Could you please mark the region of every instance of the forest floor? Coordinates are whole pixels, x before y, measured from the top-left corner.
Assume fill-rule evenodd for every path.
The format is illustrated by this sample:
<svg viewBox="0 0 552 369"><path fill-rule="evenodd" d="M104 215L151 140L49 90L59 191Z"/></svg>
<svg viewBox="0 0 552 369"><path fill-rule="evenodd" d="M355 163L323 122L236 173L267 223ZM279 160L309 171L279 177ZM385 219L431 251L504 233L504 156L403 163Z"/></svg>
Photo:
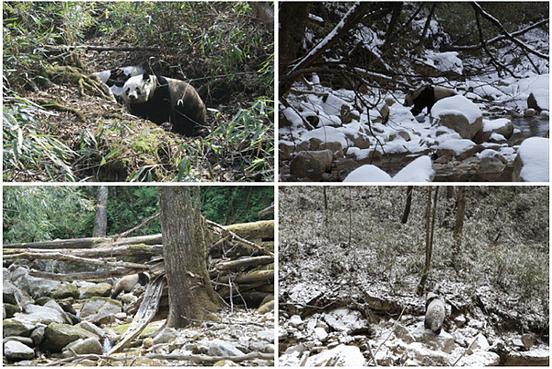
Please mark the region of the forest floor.
<svg viewBox="0 0 552 369"><path fill-rule="evenodd" d="M33 142L30 146L36 147L42 144L58 154L47 156L36 168L20 159L18 151L26 148L14 147L14 160L4 164L5 181L49 181L135 182L144 181L267 181L273 179L273 151L266 155L273 145L274 123L271 102L260 68L270 57L273 46L273 32L253 16L234 15L227 3L194 9L201 15L199 27L213 27L212 17L220 22L224 12L228 12L229 26L235 21L235 27L251 37L243 42L259 39L263 42L250 48L248 59L233 63L233 70L213 69L219 59L198 45L189 45L186 55L179 55L178 48L169 42L154 46L144 45L131 49L139 40L130 45L126 38L121 39L124 28L105 32L99 31L105 21L107 29L114 27L110 20L99 17L96 31L87 32L81 42L82 49L72 52L71 57L78 60L83 69L65 66L56 66L52 74L49 67L56 55L43 61L50 81L44 86L24 89L15 97L4 98L5 107L14 104L14 111L21 102L25 102L23 121L27 115L47 124L13 124L8 130L13 135ZM84 81L89 82L87 73L108 71L129 66L140 66L143 70L187 81L199 92L207 108L206 124L197 137L188 137L164 130L155 124L126 113L119 95L116 100L101 97L97 88L77 88ZM89 50L87 46L99 47L103 50ZM75 75L86 76L77 81ZM205 38L211 30L205 29ZM119 50L126 45L128 50ZM159 51L150 51L157 46ZM19 160L21 164L11 166Z"/></svg>

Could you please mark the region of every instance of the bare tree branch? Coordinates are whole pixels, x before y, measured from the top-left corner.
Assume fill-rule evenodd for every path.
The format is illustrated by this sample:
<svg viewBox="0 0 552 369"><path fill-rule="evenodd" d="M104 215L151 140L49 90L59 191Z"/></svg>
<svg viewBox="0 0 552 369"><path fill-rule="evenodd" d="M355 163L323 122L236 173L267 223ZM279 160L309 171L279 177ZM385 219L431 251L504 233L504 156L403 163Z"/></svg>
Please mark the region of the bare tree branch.
<svg viewBox="0 0 552 369"><path fill-rule="evenodd" d="M506 30L498 20L483 10L477 2L474 2L471 4L475 11L480 14L494 25L499 28L505 37L513 42L525 50L539 57L548 60L550 56L539 52L530 46L514 37Z"/></svg>

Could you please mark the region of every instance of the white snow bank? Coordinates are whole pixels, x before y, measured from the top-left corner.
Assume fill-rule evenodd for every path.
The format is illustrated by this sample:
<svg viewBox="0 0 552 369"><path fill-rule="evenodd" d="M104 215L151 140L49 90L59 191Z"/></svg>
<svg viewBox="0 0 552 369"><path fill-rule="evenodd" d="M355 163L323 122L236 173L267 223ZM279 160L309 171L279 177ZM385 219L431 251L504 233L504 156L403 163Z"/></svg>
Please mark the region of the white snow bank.
<svg viewBox="0 0 552 369"><path fill-rule="evenodd" d="M436 102L434 106L432 107L431 112L434 117L447 114L464 115L468 120L470 124L473 124L476 120L482 116L482 113L478 107L472 102L463 96L459 95L454 96L442 99Z"/></svg>
<svg viewBox="0 0 552 369"><path fill-rule="evenodd" d="M431 182L434 174L434 171L432 167L432 162L429 156L421 156L408 165L396 174L392 181L395 182Z"/></svg>
<svg viewBox="0 0 552 369"><path fill-rule="evenodd" d="M451 137L447 135L444 135L437 138L436 140L438 143L438 148L441 149L453 150L455 153L457 155L470 149L475 146L474 142L468 139L459 139L455 137Z"/></svg>
<svg viewBox="0 0 552 369"><path fill-rule="evenodd" d="M396 174L394 178L391 178L388 174L377 167L369 164L361 166L350 173L343 182L430 182L434 176L434 172L431 160L429 156L423 156L416 159Z"/></svg>
<svg viewBox="0 0 552 369"><path fill-rule="evenodd" d="M391 176L382 170L378 167L370 164L366 164L354 170L345 178L343 182L391 182Z"/></svg>
<svg viewBox="0 0 552 369"><path fill-rule="evenodd" d="M509 123L510 123L510 120L506 118L498 118L500 119L490 120L484 119L483 122L483 127L482 132L487 132L499 129L505 126Z"/></svg>
<svg viewBox="0 0 552 369"><path fill-rule="evenodd" d="M518 149L518 155L520 156L523 166L520 173L520 177L527 182L549 182L549 138L533 137L524 140Z"/></svg>
<svg viewBox="0 0 552 369"><path fill-rule="evenodd" d="M549 110L549 74L544 74L542 75L534 75L530 77L523 79L519 80L517 84L517 89L519 96L524 102L523 106L527 107L527 100L528 96L532 93L536 100L538 105L543 109Z"/></svg>

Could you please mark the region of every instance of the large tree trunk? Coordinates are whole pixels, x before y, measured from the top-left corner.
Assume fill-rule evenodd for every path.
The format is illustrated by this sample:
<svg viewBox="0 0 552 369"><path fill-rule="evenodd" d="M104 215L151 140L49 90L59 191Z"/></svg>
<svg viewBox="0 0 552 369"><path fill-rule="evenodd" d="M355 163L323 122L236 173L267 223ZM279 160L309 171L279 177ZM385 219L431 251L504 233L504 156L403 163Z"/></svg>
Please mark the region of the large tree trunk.
<svg viewBox="0 0 552 369"><path fill-rule="evenodd" d="M431 194L431 187L428 187L428 196L426 212L426 256L425 265L419 285L417 287L417 292L418 296L422 296L424 292L426 282L430 272L431 259L432 255L433 243L433 238L435 222L437 202L438 196L438 191L439 187L436 185L435 190L433 205L433 209L432 211Z"/></svg>
<svg viewBox="0 0 552 369"><path fill-rule="evenodd" d="M454 260L459 254L461 249L461 245L463 225L465 213L466 197L466 187L464 186L459 187L457 202L457 208L456 219L453 232L453 238L455 242L454 246L453 255ZM457 263L453 264L457 266Z"/></svg>
<svg viewBox="0 0 552 369"><path fill-rule="evenodd" d="M107 230L107 212L108 190L108 186L100 186L98 189L98 200L94 225L93 237L105 237Z"/></svg>
<svg viewBox="0 0 552 369"><path fill-rule="evenodd" d="M218 307L206 267L205 223L199 212L199 205L194 211L191 201L190 187L178 186L159 186L159 203L166 275L169 292L169 314L167 320L167 327L181 328L191 323L191 319L200 320L209 320L213 318L209 312L215 311Z"/></svg>
<svg viewBox="0 0 552 369"><path fill-rule="evenodd" d="M309 14L309 3L305 2L283 2L279 4L279 20L280 24L279 35L279 68L281 75L288 71L292 62L296 59L304 36Z"/></svg>

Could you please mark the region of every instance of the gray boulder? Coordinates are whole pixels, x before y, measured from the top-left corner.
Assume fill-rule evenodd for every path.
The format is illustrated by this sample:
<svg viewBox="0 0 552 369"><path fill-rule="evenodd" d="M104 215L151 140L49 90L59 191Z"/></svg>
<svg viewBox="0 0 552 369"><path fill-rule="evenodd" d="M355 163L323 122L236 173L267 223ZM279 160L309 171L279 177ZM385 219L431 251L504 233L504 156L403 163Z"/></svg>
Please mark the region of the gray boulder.
<svg viewBox="0 0 552 369"><path fill-rule="evenodd" d="M322 175L331 168L333 160L333 154L331 150L328 149L320 151L302 151L291 161L290 170L292 175L299 180L315 181L319 181L322 179Z"/></svg>
<svg viewBox="0 0 552 369"><path fill-rule="evenodd" d="M209 344L208 355L213 356L240 356L244 354L244 353L231 343L218 339L213 339Z"/></svg>
<svg viewBox="0 0 552 369"><path fill-rule="evenodd" d="M96 338L98 337L95 334L84 329L80 327L73 326L65 324L61 324L51 323L45 330L45 346L49 349L55 351L59 351L63 348L70 343L79 339Z"/></svg>
<svg viewBox="0 0 552 369"><path fill-rule="evenodd" d="M109 298L99 297L93 297L82 307L80 318L95 324L104 324L112 322L115 318L114 315L120 313L122 310L122 306L120 302L113 300Z"/></svg>
<svg viewBox="0 0 552 369"><path fill-rule="evenodd" d="M31 333L36 326L30 322L21 321L16 318L11 318L3 320L3 337L17 336L30 337Z"/></svg>
<svg viewBox="0 0 552 369"><path fill-rule="evenodd" d="M73 298L78 299L80 296L79 290L73 284L65 282L65 283L58 285L51 290L51 292L50 296L57 300L59 300L72 297Z"/></svg>
<svg viewBox="0 0 552 369"><path fill-rule="evenodd" d="M62 357L70 357L74 356L73 351L77 354L84 355L91 354L95 354L99 355L103 354L102 347L99 341L96 337L90 337L86 339L79 339L68 344L63 350Z"/></svg>
<svg viewBox="0 0 552 369"><path fill-rule="evenodd" d="M34 358L34 350L26 345L18 341L11 340L4 343L4 356L7 360L11 362L25 360L30 360Z"/></svg>

